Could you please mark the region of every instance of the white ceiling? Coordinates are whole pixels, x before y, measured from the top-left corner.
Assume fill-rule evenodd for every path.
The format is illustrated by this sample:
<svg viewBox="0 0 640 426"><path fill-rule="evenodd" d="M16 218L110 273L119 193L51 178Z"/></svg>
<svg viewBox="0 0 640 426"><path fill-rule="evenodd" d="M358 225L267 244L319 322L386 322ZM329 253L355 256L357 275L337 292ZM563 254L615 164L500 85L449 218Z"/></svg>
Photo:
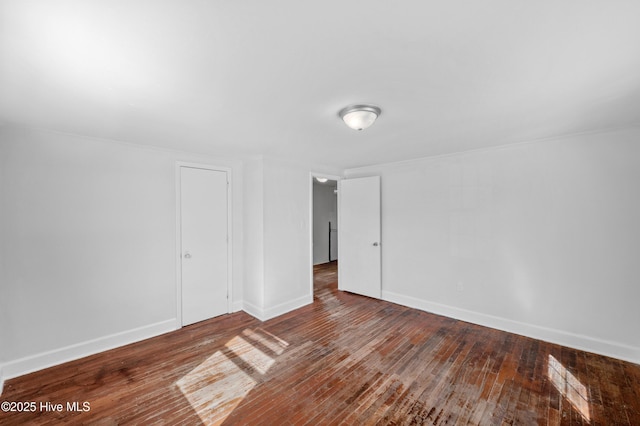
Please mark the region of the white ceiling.
<svg viewBox="0 0 640 426"><path fill-rule="evenodd" d="M228 156L263 154L342 167L350 167L446 153L579 132L640 124L640 1L477 0L441 1L328 0L309 2L294 0L38 0L0 0L0 121L116 140ZM336 113L347 104L365 102L378 104L384 112L371 129L355 132L340 122Z"/></svg>

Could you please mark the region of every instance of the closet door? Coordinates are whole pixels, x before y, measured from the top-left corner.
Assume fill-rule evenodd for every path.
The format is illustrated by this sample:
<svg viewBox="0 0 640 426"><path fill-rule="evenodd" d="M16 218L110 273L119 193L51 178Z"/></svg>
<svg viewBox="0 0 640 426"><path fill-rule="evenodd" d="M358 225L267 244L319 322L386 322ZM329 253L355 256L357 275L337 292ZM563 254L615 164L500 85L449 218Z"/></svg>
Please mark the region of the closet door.
<svg viewBox="0 0 640 426"><path fill-rule="evenodd" d="M227 193L228 189L227 172L189 167L180 167L180 224L182 325L190 324L223 314L228 312L228 243L227 239L228 223Z"/></svg>

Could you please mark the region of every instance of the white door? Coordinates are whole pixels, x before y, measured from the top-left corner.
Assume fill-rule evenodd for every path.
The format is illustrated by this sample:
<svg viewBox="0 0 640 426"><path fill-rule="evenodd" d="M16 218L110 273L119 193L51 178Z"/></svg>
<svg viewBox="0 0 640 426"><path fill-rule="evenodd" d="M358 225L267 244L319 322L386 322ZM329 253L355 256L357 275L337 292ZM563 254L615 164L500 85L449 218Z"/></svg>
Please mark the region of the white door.
<svg viewBox="0 0 640 426"><path fill-rule="evenodd" d="M339 181L340 211L340 227L339 289L375 298L381 298L381 263L380 240L380 176L363 178L349 179Z"/></svg>
<svg viewBox="0 0 640 426"><path fill-rule="evenodd" d="M227 172L188 167L180 167L181 277L182 325L190 324L223 314L228 312L227 293L228 286L227 215Z"/></svg>

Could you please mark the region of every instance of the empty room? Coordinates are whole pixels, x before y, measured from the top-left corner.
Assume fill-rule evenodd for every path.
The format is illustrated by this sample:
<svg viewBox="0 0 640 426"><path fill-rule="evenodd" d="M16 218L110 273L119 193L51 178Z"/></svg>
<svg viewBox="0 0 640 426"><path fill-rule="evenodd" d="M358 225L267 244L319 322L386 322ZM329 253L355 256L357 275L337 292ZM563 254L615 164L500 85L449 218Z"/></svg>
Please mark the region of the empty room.
<svg viewBox="0 0 640 426"><path fill-rule="evenodd" d="M640 425L640 102L640 3L632 1L385 1L59 0L0 0L0 424L389 425Z"/></svg>

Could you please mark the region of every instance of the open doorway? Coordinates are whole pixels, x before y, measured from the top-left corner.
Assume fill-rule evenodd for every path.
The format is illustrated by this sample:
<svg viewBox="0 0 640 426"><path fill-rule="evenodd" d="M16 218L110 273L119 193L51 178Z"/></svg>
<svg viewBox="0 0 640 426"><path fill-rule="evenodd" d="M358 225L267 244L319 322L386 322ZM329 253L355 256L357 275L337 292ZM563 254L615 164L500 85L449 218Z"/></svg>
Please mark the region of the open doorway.
<svg viewBox="0 0 640 426"><path fill-rule="evenodd" d="M338 226L338 195L337 178L312 175L312 207L311 211L312 219L312 289L314 297L325 291L337 288L338 266L339 255L338 250L339 233Z"/></svg>

